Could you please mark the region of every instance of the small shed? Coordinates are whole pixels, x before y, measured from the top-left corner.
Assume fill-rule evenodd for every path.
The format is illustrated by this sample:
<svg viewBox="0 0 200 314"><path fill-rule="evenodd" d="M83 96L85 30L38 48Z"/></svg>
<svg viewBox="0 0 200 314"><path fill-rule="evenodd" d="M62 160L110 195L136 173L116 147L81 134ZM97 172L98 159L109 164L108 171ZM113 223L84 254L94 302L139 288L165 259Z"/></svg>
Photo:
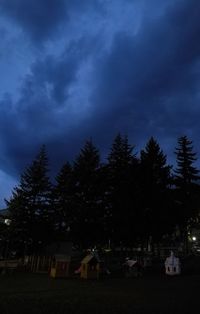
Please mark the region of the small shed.
<svg viewBox="0 0 200 314"><path fill-rule="evenodd" d="M94 254L89 254L82 260L81 265L81 272L80 277L86 279L97 279L99 278L100 270L100 261L98 257Z"/></svg>
<svg viewBox="0 0 200 314"><path fill-rule="evenodd" d="M69 276L69 268L71 257L66 255L61 255L61 254L59 255L55 255L53 259L52 260L50 272L50 277L55 278L64 278Z"/></svg>

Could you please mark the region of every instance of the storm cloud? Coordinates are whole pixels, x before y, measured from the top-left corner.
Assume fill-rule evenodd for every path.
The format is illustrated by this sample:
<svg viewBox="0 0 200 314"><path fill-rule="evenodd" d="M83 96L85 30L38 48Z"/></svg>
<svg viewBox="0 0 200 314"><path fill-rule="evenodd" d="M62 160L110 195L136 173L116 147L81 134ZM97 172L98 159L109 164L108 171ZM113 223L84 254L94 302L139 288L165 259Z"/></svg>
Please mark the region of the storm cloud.
<svg viewBox="0 0 200 314"><path fill-rule="evenodd" d="M0 30L2 51L0 55L0 69L3 73L0 91L0 116L1 174L7 181L14 182L24 168L32 159L43 142L47 145L52 171L56 172L66 159L71 160L75 157L86 139L92 137L95 143L105 156L117 132L127 133L131 142L139 151L151 135L156 137L167 154L172 158L177 137L186 133L194 142L196 150L200 153L199 127L200 103L199 85L200 81L200 26L199 15L200 5L196 0L184 1L162 1L158 0L126 1L119 0L113 1L104 0L94 1L36 0L32 1L18 0L2 0L0 4Z"/></svg>
<svg viewBox="0 0 200 314"><path fill-rule="evenodd" d="M28 33L31 39L35 41L35 45L38 42L50 39L55 36L63 35L64 28L64 24L69 22L74 12L79 11L77 12L83 11L82 12L90 6L94 7L96 9L102 8L99 4L98 0L89 0L85 1L77 0L14 0L1 0L0 7L3 15L5 15L10 19L14 21L20 27L24 33Z"/></svg>

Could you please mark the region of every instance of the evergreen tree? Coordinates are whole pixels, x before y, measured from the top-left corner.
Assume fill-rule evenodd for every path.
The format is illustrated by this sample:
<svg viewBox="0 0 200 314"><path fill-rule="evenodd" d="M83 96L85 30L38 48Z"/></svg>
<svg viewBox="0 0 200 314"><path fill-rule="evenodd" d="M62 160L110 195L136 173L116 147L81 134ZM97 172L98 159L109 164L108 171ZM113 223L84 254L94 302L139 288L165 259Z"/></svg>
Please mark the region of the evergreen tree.
<svg viewBox="0 0 200 314"><path fill-rule="evenodd" d="M170 193L169 189L171 180L170 170L171 168L166 162L166 157L155 139L151 137L146 146L144 150L141 151L140 176L141 180L141 187L143 196L142 201L143 224L143 228L142 232L147 241L150 238L152 238L153 242L159 242L164 234L172 230L171 222L172 222L171 212Z"/></svg>
<svg viewBox="0 0 200 314"><path fill-rule="evenodd" d="M134 147L129 144L128 141L128 137L126 136L122 137L120 133L119 133L114 140L113 144L112 145L110 153L108 157L108 161L113 171L118 172L118 171L126 173L127 171L133 163L134 162L136 162L136 157L137 156L133 155L133 151Z"/></svg>
<svg viewBox="0 0 200 314"><path fill-rule="evenodd" d="M183 136L179 138L178 139L178 146L175 151L176 156L177 160L177 167L175 171L176 176L175 177L175 182L177 187L181 189L186 193L189 193L192 187L199 179L200 178L198 174L199 170L194 166L194 162L197 160L196 155L196 154L193 150L192 141L191 141L186 137L188 136Z"/></svg>
<svg viewBox="0 0 200 314"><path fill-rule="evenodd" d="M74 196L75 188L74 175L73 170L71 165L67 162L61 169L56 178L56 182L55 186L53 190L54 200L55 218L56 232L56 236L58 239L67 240L71 239L71 228L73 231L73 225L75 220L74 213Z"/></svg>
<svg viewBox="0 0 200 314"><path fill-rule="evenodd" d="M200 178L198 174L199 174L199 170L195 167L195 163L197 159L196 154L193 150L192 140L191 142L186 136L181 136L178 140L178 145L175 151L177 163L177 167L175 170L175 175L174 182L176 187L177 221L182 232L182 235L185 241L186 247L186 251L188 248L187 237L188 230L192 222L194 222L198 216L199 212L200 204L199 196L200 188L198 182Z"/></svg>
<svg viewBox="0 0 200 314"><path fill-rule="evenodd" d="M75 202L76 212L74 212L75 220L72 231L74 235L76 235L77 242L81 243L84 246L91 246L96 244L100 242L103 237L101 230L102 222L102 198L99 187L100 187L100 157L99 152L93 144L91 140L86 142L79 155L76 159L74 163L75 187L76 185L75 194Z"/></svg>
<svg viewBox="0 0 200 314"><path fill-rule="evenodd" d="M33 250L37 251L46 244L51 241L53 234L53 210L51 204L51 184L47 174L48 170L48 160L45 149L43 145L40 151L36 158L28 168L24 172L21 176L19 186L15 187L10 200L6 201L12 222L13 229L15 233L15 238L24 241L28 241Z"/></svg>
<svg viewBox="0 0 200 314"><path fill-rule="evenodd" d="M134 230L133 226L135 222L134 219L134 211L137 206L137 200L135 187L136 179L136 175L137 161L136 157L133 153L134 147L129 144L127 136L122 137L119 133L114 140L111 149L110 153L108 157L107 181L108 187L108 204L110 204L109 208L110 214L107 216L110 217L110 237L115 243L119 245L121 243L128 244L131 242L133 243L134 234Z"/></svg>

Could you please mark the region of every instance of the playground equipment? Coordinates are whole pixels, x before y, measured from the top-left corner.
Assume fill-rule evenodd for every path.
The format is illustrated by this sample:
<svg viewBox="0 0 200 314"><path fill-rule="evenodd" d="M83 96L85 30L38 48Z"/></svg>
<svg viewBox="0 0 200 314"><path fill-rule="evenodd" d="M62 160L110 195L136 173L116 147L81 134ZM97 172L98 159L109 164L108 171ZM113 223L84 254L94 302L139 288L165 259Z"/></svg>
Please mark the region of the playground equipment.
<svg viewBox="0 0 200 314"><path fill-rule="evenodd" d="M179 258L175 257L173 252L172 250L170 256L166 258L165 263L165 270L166 274L171 276L175 275L179 275L181 272L180 262Z"/></svg>

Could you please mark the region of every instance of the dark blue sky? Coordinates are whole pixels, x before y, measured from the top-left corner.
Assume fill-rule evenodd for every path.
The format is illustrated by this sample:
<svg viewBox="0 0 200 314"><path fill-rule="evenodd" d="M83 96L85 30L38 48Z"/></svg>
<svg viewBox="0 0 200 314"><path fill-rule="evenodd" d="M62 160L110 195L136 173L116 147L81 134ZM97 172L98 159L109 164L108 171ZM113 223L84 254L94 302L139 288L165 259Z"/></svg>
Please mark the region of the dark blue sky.
<svg viewBox="0 0 200 314"><path fill-rule="evenodd" d="M64 161L73 159L77 155L85 140L91 137L103 154L107 153L114 137L119 131L128 135L131 143L135 145L138 152L152 135L156 137L164 151L171 159L178 136L187 134L194 142L195 149L200 153L200 37L200 2L195 0L47 0L0 0L0 71L1 75L0 92L0 206L4 207L3 198L8 197L13 187L18 181L20 173L32 160L42 144L45 143L49 152L50 166L55 173Z"/></svg>

